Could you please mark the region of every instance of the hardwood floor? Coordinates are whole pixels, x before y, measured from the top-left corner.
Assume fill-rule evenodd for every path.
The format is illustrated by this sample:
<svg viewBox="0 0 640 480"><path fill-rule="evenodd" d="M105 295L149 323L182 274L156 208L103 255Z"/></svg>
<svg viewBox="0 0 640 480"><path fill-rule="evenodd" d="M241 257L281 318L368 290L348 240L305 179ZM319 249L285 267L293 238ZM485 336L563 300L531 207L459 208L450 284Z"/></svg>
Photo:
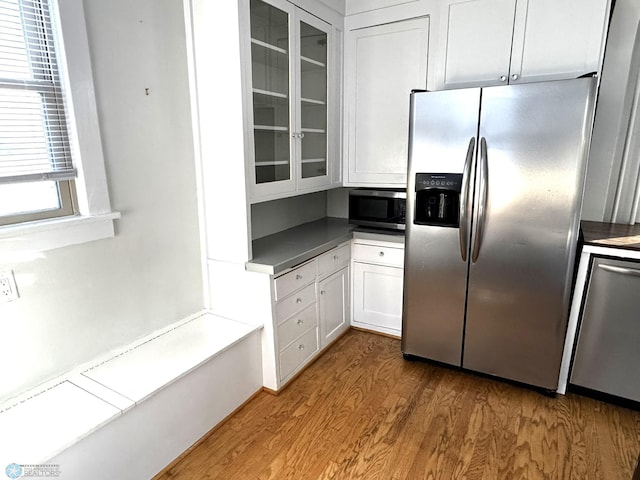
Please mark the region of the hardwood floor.
<svg viewBox="0 0 640 480"><path fill-rule="evenodd" d="M162 480L231 479L412 479L491 479L574 479L631 480L640 450L640 413L572 394L550 398L539 393L505 383L421 362L408 362L401 357L399 340L351 330L278 396L260 393L175 465L157 477Z"/></svg>

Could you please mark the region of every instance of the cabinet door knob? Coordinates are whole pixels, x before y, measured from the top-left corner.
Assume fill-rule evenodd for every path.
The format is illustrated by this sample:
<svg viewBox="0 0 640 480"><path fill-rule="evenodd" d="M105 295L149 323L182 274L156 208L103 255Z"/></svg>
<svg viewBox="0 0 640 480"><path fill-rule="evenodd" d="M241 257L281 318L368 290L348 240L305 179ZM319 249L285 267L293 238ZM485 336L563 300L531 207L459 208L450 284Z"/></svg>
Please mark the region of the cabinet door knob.
<svg viewBox="0 0 640 480"><path fill-rule="evenodd" d="M299 280L303 278L302 275L298 274L296 276L297 281L298 280Z"/></svg>
<svg viewBox="0 0 640 480"><path fill-rule="evenodd" d="M511 79L515 81L516 80L518 80L519 76L519 75L514 73L514 74L511 75Z"/></svg>
<svg viewBox="0 0 640 480"><path fill-rule="evenodd" d="M334 255L333 258L334 260L338 260L339 258L339 256L338 255Z"/></svg>
<svg viewBox="0 0 640 480"><path fill-rule="evenodd" d="M298 325L303 325L304 323L305 322L301 319L298 319L297 322Z"/></svg>
<svg viewBox="0 0 640 480"><path fill-rule="evenodd" d="M383 257L384 256L384 252L382 251L380 251L379 254L380 257Z"/></svg>
<svg viewBox="0 0 640 480"><path fill-rule="evenodd" d="M298 347L299 350L304 350L304 345L302 344L301 343Z"/></svg>
<svg viewBox="0 0 640 480"><path fill-rule="evenodd" d="M298 304L302 303L302 299L300 298L296 298L296 303Z"/></svg>
<svg viewBox="0 0 640 480"><path fill-rule="evenodd" d="M320 293L322 295L324 295L326 292L323 290L321 290Z"/></svg>
<svg viewBox="0 0 640 480"><path fill-rule="evenodd" d="M501 77L500 75L500 81L504 82L507 81L507 77L506 75L502 75Z"/></svg>

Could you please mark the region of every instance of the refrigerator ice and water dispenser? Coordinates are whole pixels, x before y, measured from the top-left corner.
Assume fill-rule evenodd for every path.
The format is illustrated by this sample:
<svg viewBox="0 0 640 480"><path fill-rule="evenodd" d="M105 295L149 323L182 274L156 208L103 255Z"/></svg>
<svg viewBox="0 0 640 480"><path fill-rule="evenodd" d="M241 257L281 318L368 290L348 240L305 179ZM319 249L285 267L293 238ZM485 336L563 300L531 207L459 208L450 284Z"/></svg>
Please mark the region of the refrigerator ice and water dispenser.
<svg viewBox="0 0 640 480"><path fill-rule="evenodd" d="M415 213L413 223L419 225L429 225L447 227L459 227L459 206L462 181L462 174L444 174L416 173L415 190Z"/></svg>

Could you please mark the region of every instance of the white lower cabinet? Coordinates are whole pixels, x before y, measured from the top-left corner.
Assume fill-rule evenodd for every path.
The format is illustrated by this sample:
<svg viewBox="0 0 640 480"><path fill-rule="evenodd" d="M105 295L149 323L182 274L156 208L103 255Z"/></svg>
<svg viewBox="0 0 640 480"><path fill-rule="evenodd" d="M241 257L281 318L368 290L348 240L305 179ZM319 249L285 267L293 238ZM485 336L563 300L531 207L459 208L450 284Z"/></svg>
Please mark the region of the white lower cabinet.
<svg viewBox="0 0 640 480"><path fill-rule="evenodd" d="M316 304L314 303L304 308L299 312L294 314L290 317L278 324L277 329L277 334L280 346L286 346L290 344L300 337L310 329L315 329L318 325L318 321L316 311Z"/></svg>
<svg viewBox="0 0 640 480"><path fill-rule="evenodd" d="M323 347L329 344L349 328L349 269L348 266L322 280L318 283L319 297L319 316L321 328L320 333L321 346Z"/></svg>
<svg viewBox="0 0 640 480"><path fill-rule="evenodd" d="M401 333L403 290L403 267L404 249L402 244L387 242L374 241L354 240L352 252L352 283L353 293L352 326L400 337Z"/></svg>
<svg viewBox="0 0 640 480"><path fill-rule="evenodd" d="M308 330L291 344L281 350L279 354L280 375L281 379L285 379L295 372L318 352L318 345L317 328L313 328Z"/></svg>
<svg viewBox="0 0 640 480"><path fill-rule="evenodd" d="M265 382L266 387L278 390L296 375L320 352L349 328L349 270L350 246L347 242L291 270L272 279L273 327L265 328L265 335L271 337L265 341L272 342L275 359L269 361L275 362L275 378Z"/></svg>
<svg viewBox="0 0 640 480"><path fill-rule="evenodd" d="M264 324L263 361L264 385L269 389L278 391L299 373L322 351L352 326L367 330L399 337L401 332L403 285L404 244L395 241L371 240L358 238L330 250L298 266L270 279L272 321ZM388 236L378 235L382 239Z"/></svg>

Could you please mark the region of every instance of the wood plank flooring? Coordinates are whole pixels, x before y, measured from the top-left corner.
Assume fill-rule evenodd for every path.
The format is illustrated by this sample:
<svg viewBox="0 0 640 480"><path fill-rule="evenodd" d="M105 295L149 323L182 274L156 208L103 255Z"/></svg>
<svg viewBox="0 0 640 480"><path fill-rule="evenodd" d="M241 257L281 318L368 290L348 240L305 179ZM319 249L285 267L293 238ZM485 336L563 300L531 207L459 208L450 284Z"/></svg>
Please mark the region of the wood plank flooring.
<svg viewBox="0 0 640 480"><path fill-rule="evenodd" d="M551 398L527 389L426 363L404 361L398 340L359 331L351 330L278 396L260 393L175 465L158 476L157 480L236 479L365 479L369 480L432 479L503 480L522 479L631 480L640 450L640 413L573 394Z"/></svg>

